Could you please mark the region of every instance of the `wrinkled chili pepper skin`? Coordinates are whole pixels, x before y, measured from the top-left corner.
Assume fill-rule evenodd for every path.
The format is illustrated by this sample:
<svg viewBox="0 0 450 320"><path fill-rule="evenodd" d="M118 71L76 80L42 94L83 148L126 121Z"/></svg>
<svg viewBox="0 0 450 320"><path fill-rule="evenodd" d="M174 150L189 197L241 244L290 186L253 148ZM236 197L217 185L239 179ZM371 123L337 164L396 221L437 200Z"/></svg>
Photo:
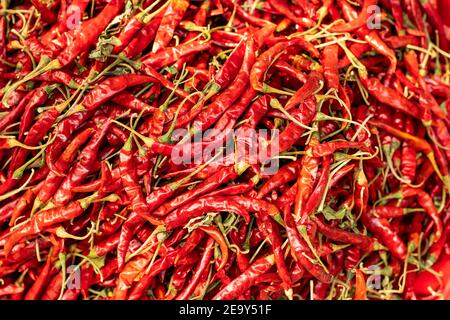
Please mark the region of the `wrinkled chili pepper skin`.
<svg viewBox="0 0 450 320"><path fill-rule="evenodd" d="M88 128L75 137L74 139L68 146L55 164L55 169L59 170L56 172L51 171L45 180L44 184L36 197L35 206L39 206L47 202L53 196L62 180L64 179L63 174L65 174L70 167L71 162L72 162L76 155L78 148L85 143L90 136L94 133L94 129Z"/></svg>
<svg viewBox="0 0 450 320"><path fill-rule="evenodd" d="M161 49L168 45L174 33L176 27L183 17L189 5L189 1L185 0L170 0L167 8L162 19L155 38L152 50L152 52L156 52Z"/></svg>
<svg viewBox="0 0 450 320"><path fill-rule="evenodd" d="M274 264L274 259L273 255L268 255L270 256L263 257L255 261L245 272L235 279L230 282L229 284L213 297L213 300L232 300L237 298L249 288L254 282L258 276L263 274L269 270Z"/></svg>
<svg viewBox="0 0 450 320"><path fill-rule="evenodd" d="M204 194L222 184L234 179L238 176L233 166L229 166L231 167L226 167L220 170L216 173L206 179L194 190L188 191L182 194L171 201L161 206L151 214L155 216L160 217L165 216L172 211L177 208L185 204L196 197L200 196Z"/></svg>
<svg viewBox="0 0 450 320"><path fill-rule="evenodd" d="M202 215L212 210L220 211L224 210L236 213L244 217L248 222L249 218L249 215L247 211L242 208L242 206L227 197L222 197L219 196L215 197L207 197L201 198L190 203L173 211L168 215L164 219L164 224L169 230L177 227L183 225L191 219Z"/></svg>
<svg viewBox="0 0 450 320"><path fill-rule="evenodd" d="M302 38L296 38L284 42L280 42L276 44L259 56L257 60L252 68L250 75L250 82L254 90L259 91L264 91L264 87L262 81L263 76L269 67L273 59L280 53L292 46L300 46L306 50L310 50L313 56L318 56L318 51L314 48L313 48Z"/></svg>
<svg viewBox="0 0 450 320"><path fill-rule="evenodd" d="M74 39L69 44L58 56L57 59L61 67L68 65L71 62L82 52L86 50L92 44L93 40L97 39L101 32L118 13L124 4L124 0L111 0L97 16L81 24L77 32L73 31L74 35Z"/></svg>
<svg viewBox="0 0 450 320"><path fill-rule="evenodd" d="M295 179L297 175L300 168L300 164L299 160L288 164L280 169L276 174L269 178L269 180L262 186L258 192L257 198L261 199L267 194L278 187L285 184L290 181Z"/></svg>
<svg viewBox="0 0 450 320"><path fill-rule="evenodd" d="M296 143L300 138L305 131L305 128L298 125L296 122L292 121L287 126L279 135L278 142L279 140L278 150L280 153L286 151ZM307 125L313 120L316 113L316 108L315 101L311 98L305 101L299 108L291 112L292 116L299 121L302 125Z"/></svg>
<svg viewBox="0 0 450 320"><path fill-rule="evenodd" d="M336 241L354 244L355 246L359 247L363 250L370 250L372 245L372 241L369 237L362 235L358 235L341 230L337 229L333 229L332 227L328 226L319 220L314 221L317 225L319 231L331 239Z"/></svg>
<svg viewBox="0 0 450 320"><path fill-rule="evenodd" d="M288 207L285 207L284 212L284 220L286 224L286 230L290 244L291 244L292 252L298 262L315 277L321 281L327 283L331 282L331 276L322 269L322 267L311 262L305 255L311 254L310 250L308 249L307 245L298 233L294 219Z"/></svg>
<svg viewBox="0 0 450 320"><path fill-rule="evenodd" d="M76 165L72 168L59 187L53 198L55 205L65 205L75 196L71 189L75 186L80 185L91 171L96 161L96 154L100 146L100 144L106 133L110 124L109 122L95 133L89 144L84 148Z"/></svg>
<svg viewBox="0 0 450 320"><path fill-rule="evenodd" d="M312 156L307 155L302 158L301 165L301 169L298 175L297 182L297 192L295 198L295 203L294 214L297 220L305 221L306 217L306 213L304 209L305 205L313 190L313 184L316 177L318 173L318 168L319 158ZM310 142L308 146L308 150L315 146L319 144L317 137L313 137Z"/></svg>
<svg viewBox="0 0 450 320"><path fill-rule="evenodd" d="M14 232L11 237L6 243L4 249L6 256L10 251L15 243L20 240L28 236L36 234L41 231L55 224L72 219L80 215L84 210L82 202L76 201L71 203L65 207L58 207L42 211L34 216L26 225L22 225L21 228L15 231Z"/></svg>

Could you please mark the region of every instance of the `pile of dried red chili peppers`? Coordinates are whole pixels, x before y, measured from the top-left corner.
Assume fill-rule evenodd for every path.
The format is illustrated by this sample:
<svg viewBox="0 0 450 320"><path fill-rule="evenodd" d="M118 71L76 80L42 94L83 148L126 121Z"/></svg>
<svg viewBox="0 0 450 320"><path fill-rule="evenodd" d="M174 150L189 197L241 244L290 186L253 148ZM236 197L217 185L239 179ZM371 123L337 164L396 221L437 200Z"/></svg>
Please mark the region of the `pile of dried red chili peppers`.
<svg viewBox="0 0 450 320"><path fill-rule="evenodd" d="M450 175L450 77L449 30L440 16L437 2L429 0L203 0L2 0L0 6L0 78L1 86L0 127L0 299L444 299L450 297ZM181 144L205 148L221 145L237 130L278 132L277 138L264 140L278 148L268 158L277 160L278 170L269 172L267 164L243 157L231 162L218 161L224 148L216 148L214 157L191 163L177 161L174 151ZM222 133L219 137L188 143L210 128Z"/></svg>

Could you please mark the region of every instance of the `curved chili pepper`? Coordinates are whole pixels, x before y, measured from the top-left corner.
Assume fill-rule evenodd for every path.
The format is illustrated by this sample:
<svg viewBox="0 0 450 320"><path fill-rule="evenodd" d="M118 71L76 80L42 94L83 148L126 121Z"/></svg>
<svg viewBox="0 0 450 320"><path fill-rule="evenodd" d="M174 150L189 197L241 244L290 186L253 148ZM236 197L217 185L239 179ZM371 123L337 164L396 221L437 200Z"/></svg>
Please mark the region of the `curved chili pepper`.
<svg viewBox="0 0 450 320"><path fill-rule="evenodd" d="M333 240L346 243L350 243L366 251L370 251L372 247L373 243L372 239L365 235L352 233L347 231L336 228L331 227L323 223L320 219L316 219L315 222L317 226L319 231L329 238Z"/></svg>
<svg viewBox="0 0 450 320"><path fill-rule="evenodd" d="M331 158L326 156L322 162L322 166L321 173L318 179L317 184L315 188L312 192L304 207L304 212L301 213L302 216L312 214L316 210L319 205L324 193L328 179L331 162ZM330 184L334 183L332 180Z"/></svg>
<svg viewBox="0 0 450 320"><path fill-rule="evenodd" d="M269 49L263 52L258 58L252 68L250 74L250 83L255 91L260 91L265 92L265 87L262 81L265 74L273 60L281 53L288 48L294 46L299 46L304 49L311 53L314 57L318 57L319 55L318 51L301 37L297 37L290 40L277 43Z"/></svg>
<svg viewBox="0 0 450 320"><path fill-rule="evenodd" d="M302 103L309 97L314 93L321 87L321 83L323 83L323 76L321 72L312 71L307 77L306 82L300 89L296 91L294 95L289 99L285 106L285 110L289 110Z"/></svg>
<svg viewBox="0 0 450 320"><path fill-rule="evenodd" d="M262 199L264 196L280 186L285 184L292 180L293 180L297 177L300 166L300 161L296 160L298 161L291 162L281 168L272 176L271 176L269 180L264 183L258 191L257 198Z"/></svg>
<svg viewBox="0 0 450 320"><path fill-rule="evenodd" d="M222 269L228 261L228 247L227 243L222 234L216 227L212 226L199 226L200 231L201 230L213 238L219 245L221 252L221 261L218 270Z"/></svg>
<svg viewBox="0 0 450 320"><path fill-rule="evenodd" d="M311 156L305 155L301 161L301 169L298 176L297 181L297 192L295 198L295 206L294 213L295 217L303 222L305 221L306 217L304 209L308 199L313 191L314 183L318 173L318 165L321 158L316 158ZM319 142L316 135L313 135L308 145L307 150L319 144Z"/></svg>
<svg viewBox="0 0 450 320"><path fill-rule="evenodd" d="M443 224L441 219L432 199L428 193L420 189L408 187L409 186L404 186L401 191L403 197L417 196L417 201L423 208L432 220L435 225L435 237L434 242L439 241L443 233Z"/></svg>
<svg viewBox="0 0 450 320"><path fill-rule="evenodd" d="M365 25L369 19L370 15L369 11L370 7L375 6L378 2L378 0L364 0L361 10L360 14L354 19L347 23L341 24L336 24L332 26L329 28L330 32L348 32L353 31Z"/></svg>
<svg viewBox="0 0 450 320"><path fill-rule="evenodd" d="M397 59L394 51L390 47L386 45L375 30L368 29L367 27L362 27L355 31L359 36L365 40L372 48L389 59L390 63L390 67L388 71L389 74L393 74L395 71L397 63ZM340 6L341 4L343 14L346 19L350 21L357 19L357 12L352 8L350 4L344 1L340 1Z"/></svg>
<svg viewBox="0 0 450 320"><path fill-rule="evenodd" d="M157 209L152 213L155 216L160 217L165 216L175 209L179 207L184 205L195 198L205 194L210 191L214 190L220 185L236 178L238 175L235 170L235 166L228 166L220 170L206 179L194 189L186 192L180 195L169 202L164 204Z"/></svg>
<svg viewBox="0 0 450 320"><path fill-rule="evenodd" d="M188 299L193 292L200 281L202 276L207 269L210 263L213 253L214 239L210 238L207 242L205 247L201 258L197 265L192 277L187 286L185 286L183 290L176 296L176 300L184 300Z"/></svg>
<svg viewBox="0 0 450 320"><path fill-rule="evenodd" d="M81 153L78 161L61 183L52 200L55 205L66 205L74 196L73 187L81 184L87 176L91 173L92 169L97 162L96 154L97 154L101 142L105 136L111 123L109 121L103 125L103 127L96 132L89 143L86 146Z"/></svg>
<svg viewBox="0 0 450 320"><path fill-rule="evenodd" d="M286 225L286 230L290 245L291 245L291 251L296 260L310 273L319 280L325 283L330 283L332 277L320 266L312 262L311 252L304 240L300 237L293 217L288 206L283 208L284 214L284 221Z"/></svg>
<svg viewBox="0 0 450 320"><path fill-rule="evenodd" d="M40 294L43 289L43 287L49 277L52 266L53 261L52 257L52 252L51 250L44 265L38 277L31 287L27 292L24 298L24 300L34 300L38 299Z"/></svg>
<svg viewBox="0 0 450 320"><path fill-rule="evenodd" d="M164 48L168 45L172 38L174 34L175 29L178 25L183 17L189 6L189 0L170 0L168 6L165 10L164 16L163 16L154 41L152 49L152 52L155 53L159 50Z"/></svg>
<svg viewBox="0 0 450 320"><path fill-rule="evenodd" d="M61 68L69 64L81 53L87 50L91 45L98 38L101 33L115 16L119 13L125 2L124 0L111 0L97 16L89 20L85 21L76 29L69 31L73 38L58 56L57 59L60 68Z"/></svg>
<svg viewBox="0 0 450 320"><path fill-rule="evenodd" d="M79 149L95 131L95 130L91 128L87 128L77 135L71 142L64 151L58 160L54 165L58 172L51 171L47 176L41 188L34 201L33 208L33 212L43 204L45 204L55 193L60 184L64 180L63 174L65 174L69 168L76 155L76 154Z"/></svg>
<svg viewBox="0 0 450 320"><path fill-rule="evenodd" d="M46 92L42 86L31 91L22 99L21 99L20 103L16 106L9 112L7 116L3 117L0 121L0 130L2 131L9 125L15 121L26 109L28 105L36 105L44 102L39 103L39 99L39 97L44 95ZM31 103L32 99L37 99L38 102Z"/></svg>
<svg viewBox="0 0 450 320"><path fill-rule="evenodd" d="M432 269L436 272L440 273L441 275L439 279L436 275L428 271L423 271L418 274L415 280L414 287L414 292L419 295L425 296L429 295L433 292L438 292L440 289L445 292L446 299L449 297L449 292L448 288L449 278L450 254L442 254L438 261L433 265Z"/></svg>
<svg viewBox="0 0 450 320"><path fill-rule="evenodd" d="M182 206L168 214L164 219L164 226L169 230L171 230L182 225L184 225L191 219L202 215L208 212L219 211L224 211L233 212L243 217L248 223L250 219L248 212L239 204L234 201L231 197L219 196L213 197L205 196L183 206Z"/></svg>
<svg viewBox="0 0 450 320"><path fill-rule="evenodd" d="M253 285L255 284L257 277L267 272L273 265L275 263L273 255L267 255L267 256L260 258L253 263L247 270L232 281L211 299L216 300L230 300L235 299L242 294Z"/></svg>
<svg viewBox="0 0 450 320"><path fill-rule="evenodd" d="M35 199L36 196L40 191L43 186L43 184L41 181L36 187L28 189L19 200L13 211L9 225L11 226L15 225L16 221L20 216Z"/></svg>
<svg viewBox="0 0 450 320"><path fill-rule="evenodd" d="M31 220L12 233L5 244L4 249L5 255L8 255L14 245L23 238L35 235L45 229L58 223L72 219L80 215L90 204L93 200L92 196L72 202L65 207L58 207L39 212L34 215Z"/></svg>
<svg viewBox="0 0 450 320"><path fill-rule="evenodd" d="M282 248L282 240L279 228L275 221L271 219L269 215L263 210L259 212L259 215L262 219L264 231L269 239L271 244L275 262L280 277L283 282L284 288L285 290L289 290L292 286L292 280L289 272L285 262L284 254Z"/></svg>

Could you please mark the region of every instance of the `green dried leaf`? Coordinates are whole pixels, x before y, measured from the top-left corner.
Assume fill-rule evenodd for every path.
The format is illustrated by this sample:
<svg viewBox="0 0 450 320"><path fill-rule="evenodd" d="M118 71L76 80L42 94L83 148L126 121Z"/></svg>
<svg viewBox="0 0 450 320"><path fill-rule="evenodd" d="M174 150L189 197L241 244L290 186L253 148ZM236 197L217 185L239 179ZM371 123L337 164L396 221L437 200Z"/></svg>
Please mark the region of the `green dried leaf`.
<svg viewBox="0 0 450 320"><path fill-rule="evenodd" d="M325 217L328 221L331 220L336 220L336 219L340 220L344 218L347 210L346 208L343 208L337 211L333 210L331 207L327 206L325 206L322 212Z"/></svg>

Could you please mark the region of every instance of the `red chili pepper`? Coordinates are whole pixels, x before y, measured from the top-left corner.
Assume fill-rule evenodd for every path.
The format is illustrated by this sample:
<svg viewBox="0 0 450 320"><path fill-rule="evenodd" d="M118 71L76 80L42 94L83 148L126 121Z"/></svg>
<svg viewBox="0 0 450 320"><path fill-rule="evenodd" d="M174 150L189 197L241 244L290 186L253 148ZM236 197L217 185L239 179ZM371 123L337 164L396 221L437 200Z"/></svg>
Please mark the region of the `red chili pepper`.
<svg viewBox="0 0 450 320"><path fill-rule="evenodd" d="M277 11L287 17L288 19L301 26L307 27L311 27L314 23L311 19L303 16L297 16L293 10L288 6L288 2L284 0L269 0L270 5ZM308 4L310 3L306 1L302 1L303 3L301 4Z"/></svg>
<svg viewBox="0 0 450 320"><path fill-rule="evenodd" d="M367 291L366 280L364 276L364 275L360 269L356 269L355 271L356 275L355 280L355 286L356 288L353 300L367 300Z"/></svg>
<svg viewBox="0 0 450 320"><path fill-rule="evenodd" d="M95 130L91 128L87 128L77 135L70 143L64 151L58 160L54 165L57 172L51 171L46 178L34 201L32 212L33 212L43 204L45 204L55 193L60 184L64 178L63 174L65 174L69 169L71 164L75 157L77 152L79 149L95 131Z"/></svg>
<svg viewBox="0 0 450 320"><path fill-rule="evenodd" d="M408 198L406 197L417 196L417 201L423 208L432 220L435 225L435 237L434 242L439 241L443 233L443 224L441 219L432 199L429 194L424 191L419 189L406 186L401 189L401 193L403 197Z"/></svg>
<svg viewBox="0 0 450 320"><path fill-rule="evenodd" d="M323 76L326 81L328 88L332 88L338 90L339 88L339 71L338 60L339 46L336 44L332 44L325 47L323 52L322 59L323 69L324 67Z"/></svg>
<svg viewBox="0 0 450 320"><path fill-rule="evenodd" d="M0 297L17 294L23 292L25 288L23 284L22 285L10 284L9 284L2 287L0 287Z"/></svg>
<svg viewBox="0 0 450 320"><path fill-rule="evenodd" d="M228 166L220 170L206 179L194 189L186 192L180 195L171 201L162 205L153 212L152 215L159 217L165 216L175 209L186 204L190 201L215 189L222 184L226 183L236 178L238 175L235 170L235 166Z"/></svg>
<svg viewBox="0 0 450 320"><path fill-rule="evenodd" d="M199 226L199 229L203 231L214 239L219 245L221 251L221 255L220 264L218 268L218 270L222 269L228 261L228 246L226 241L220 230L213 226Z"/></svg>
<svg viewBox="0 0 450 320"><path fill-rule="evenodd" d="M299 263L312 275L322 282L327 283L331 283L331 275L326 272L322 267L312 262L312 253L307 244L300 236L299 234L293 217L288 206L286 206L283 211L284 211L284 221L286 225L286 231L288 236L289 242L291 246L292 254Z"/></svg>
<svg viewBox="0 0 450 320"><path fill-rule="evenodd" d="M147 271L131 291L129 295L128 299L133 300L139 299L143 295L145 291L149 286L152 280L156 275L170 267L179 257L183 257L189 254L197 245L203 236L203 233L194 231L190 235L184 246L175 250L173 250L165 256L155 261L151 269Z"/></svg>
<svg viewBox="0 0 450 320"><path fill-rule="evenodd" d="M72 202L65 207L58 207L39 212L34 215L31 220L13 232L5 244L4 249L5 255L8 255L14 245L19 241L24 238L35 235L41 231L46 229L54 225L74 218L80 215L90 204L93 200L92 196L80 200Z"/></svg>
<svg viewBox="0 0 450 320"><path fill-rule="evenodd" d="M257 277L267 272L273 265L275 261L273 255L267 255L267 256L260 258L253 263L247 270L232 281L226 286L218 293L211 299L216 300L230 300L235 299L241 295L252 286L255 284Z"/></svg>
<svg viewBox="0 0 450 320"><path fill-rule="evenodd" d="M289 110L302 103L309 97L315 93L319 90L323 81L323 76L320 72L312 71L308 76L305 84L298 90L296 92L288 101L285 106L285 110Z"/></svg>
<svg viewBox="0 0 450 320"><path fill-rule="evenodd" d="M45 284L48 279L52 267L53 259L52 251L51 250L44 265L38 277L31 287L27 292L24 298L24 300L34 300L38 299L40 294L42 291Z"/></svg>
<svg viewBox="0 0 450 320"><path fill-rule="evenodd" d="M161 16L159 15L139 30L134 36L131 41L125 42L126 46L122 51L123 55L128 58L135 58L139 54L144 51L144 50L154 39L156 35L157 29L161 22ZM115 47L115 51L119 52L121 47Z"/></svg>
<svg viewBox="0 0 450 320"><path fill-rule="evenodd" d="M414 291L417 295L426 296L430 295L434 292L442 292L444 295L443 299L449 299L450 293L448 288L450 272L449 274L450 266L450 254L442 254L438 261L433 265L432 270L440 274L439 278L434 274L428 271L423 271L418 274L415 280L414 287Z"/></svg>
<svg viewBox="0 0 450 320"><path fill-rule="evenodd" d="M42 3L40 0L31 0L31 2L35 8L36 8L39 13L41 18L46 22L50 24L51 24L56 21L56 17L54 13L48 8L47 4Z"/></svg>
<svg viewBox="0 0 450 320"><path fill-rule="evenodd" d="M354 19L353 19L349 22L342 24L336 24L332 26L329 28L330 32L348 32L353 31L364 26L366 24L370 17L370 13L369 9L374 6L378 4L378 0L364 0L361 10L360 14Z"/></svg>
<svg viewBox="0 0 450 320"><path fill-rule="evenodd" d="M313 57L318 57L319 55L318 51L311 44L307 42L301 37L297 37L290 40L277 43L269 49L263 52L258 58L251 70L250 77L250 82L254 90L259 91L265 92L267 90L263 82L263 78L270 65L277 56L285 50L290 47L294 46L298 46L307 51L313 55Z"/></svg>
<svg viewBox="0 0 450 320"><path fill-rule="evenodd" d="M165 48L171 40L174 34L175 29L178 25L186 12L189 6L189 0L170 0L160 24L153 45L152 52L155 53L161 49Z"/></svg>
<svg viewBox="0 0 450 320"><path fill-rule="evenodd" d="M30 205L34 200L38 192L39 192L43 185L43 183L39 183L36 187L28 189L23 195L23 196L19 198L19 201L15 207L11 216L11 219L9 225L11 226L15 225L16 221L21 215Z"/></svg>
<svg viewBox="0 0 450 320"><path fill-rule="evenodd" d="M81 184L92 171L98 160L97 159L96 155L99 149L101 143L106 134L111 122L107 122L95 133L91 140L82 151L77 162L69 172L60 185L53 197L53 201L55 205L65 205L74 197L74 193L71 188Z"/></svg>
<svg viewBox="0 0 450 320"><path fill-rule="evenodd" d="M62 272L58 272L50 281L45 291L42 295L41 299L44 300L55 300L59 297L63 280L63 276Z"/></svg>
<svg viewBox="0 0 450 320"><path fill-rule="evenodd" d="M18 198L4 205L0 208L0 225L1 225L11 218L14 211L16 205L20 200L20 198Z"/></svg>
<svg viewBox="0 0 450 320"><path fill-rule="evenodd" d="M218 196L214 197L205 196L191 202L184 206L182 206L168 214L164 219L164 225L169 231L175 228L186 224L191 219L212 211L226 211L235 213L243 217L248 223L250 219L248 212L238 203L234 201L233 197Z"/></svg>
<svg viewBox="0 0 450 320"><path fill-rule="evenodd" d="M262 199L262 198L273 190L283 185L296 178L300 169L300 163L297 159L297 161L291 162L284 166L279 170L264 183L259 190L257 196L258 199Z"/></svg>
<svg viewBox="0 0 450 320"><path fill-rule="evenodd" d="M60 68L61 68L71 63L81 53L87 50L95 41L110 22L121 10L124 4L124 0L111 0L97 16L89 20L85 21L76 29L69 31L69 33L73 38L58 56L57 59Z"/></svg>
<svg viewBox="0 0 450 320"><path fill-rule="evenodd" d="M448 176L442 176L436 163L435 157L432 148L428 142L416 136L401 131L386 124L385 123L373 120L369 120L369 123L379 128L384 130L393 135L401 139L405 140L414 148L419 151L424 152L427 158L428 158L436 172L444 182L447 186L449 177Z"/></svg>
<svg viewBox="0 0 450 320"><path fill-rule="evenodd" d="M395 72L397 61L394 51L388 46L384 43L376 31L363 26L357 29L356 33L362 38L375 50L389 59L390 63L390 67L388 71L389 74L393 74ZM354 21L358 16L356 11L352 8L350 4L344 1L340 1L340 6L341 4L343 14L346 19L350 21Z"/></svg>
<svg viewBox="0 0 450 320"><path fill-rule="evenodd" d="M292 282L291 277L285 262L284 254L282 248L282 240L280 232L278 226L272 218L263 210L258 213L263 223L262 227L269 238L278 272L279 276L282 280L284 285L284 290L289 290L292 286Z"/></svg>
<svg viewBox="0 0 450 320"><path fill-rule="evenodd" d="M286 151L294 145L301 137L305 131L305 128L299 125L295 122L291 121L282 132L278 135L278 152L280 153ZM289 114L302 124L306 126L313 120L316 114L316 106L314 98L310 98L300 105L300 108L294 110Z"/></svg>
<svg viewBox="0 0 450 320"><path fill-rule="evenodd" d="M179 59L186 55L210 49L210 43L206 42L198 41L192 41L192 42L180 44L179 46L162 49L155 53L151 53L142 57L140 60L143 69L150 67L158 70L175 62Z"/></svg>
<svg viewBox="0 0 450 320"><path fill-rule="evenodd" d="M12 109L8 114L0 120L0 130L4 130L5 129L17 119L26 109L27 105L29 105L33 98L37 99L35 98L41 95L46 91L41 88L41 87L31 91L21 100L19 104Z"/></svg>
<svg viewBox="0 0 450 320"><path fill-rule="evenodd" d="M301 213L302 216L312 214L316 210L319 205L326 187L328 180L329 173L331 162L330 157L325 157L322 163L321 173L318 179L317 184L315 188L312 192L304 207L304 212ZM331 185L334 183L331 181Z"/></svg>
<svg viewBox="0 0 450 320"><path fill-rule="evenodd" d="M236 10L236 13L239 18L255 26L259 27L263 27L268 24L272 24L272 23L263 19L251 15L242 8L239 4L233 2L236 2L236 0L220 0L220 2L224 4L224 5L232 10Z"/></svg>
<svg viewBox="0 0 450 320"><path fill-rule="evenodd" d="M253 38L249 38L246 42L245 51L241 68L233 82L226 90L222 92L220 96L211 104L207 108L200 112L194 121L194 130L198 130L203 131L207 129L216 122L225 111L230 107L232 103L236 101L246 87L251 68L255 61L254 42Z"/></svg>
<svg viewBox="0 0 450 320"><path fill-rule="evenodd" d="M120 167L121 177L122 183L126 192L131 203L131 207L132 211L142 218L146 219L149 215L147 204L139 186L137 174L135 170L135 166L133 156L132 140L132 136L130 136L122 149L120 153ZM121 259L126 257L120 257L118 265L120 270L122 263Z"/></svg>
<svg viewBox="0 0 450 320"><path fill-rule="evenodd" d="M297 183L297 193L295 197L295 204L294 215L298 221L300 218L303 223L306 218L304 208L313 190L315 180L317 176L318 172L318 167L320 159L306 155L302 158L301 165L301 169L298 176ZM313 147L319 143L317 137L318 136L313 135L306 150L308 150Z"/></svg>
<svg viewBox="0 0 450 320"><path fill-rule="evenodd" d="M188 284L176 297L176 300L185 300L189 298L194 291L196 287L200 281L202 276L207 269L210 263L212 257L213 251L214 241L211 237L207 242L205 247L200 261L199 261L191 279Z"/></svg>
<svg viewBox="0 0 450 320"><path fill-rule="evenodd" d="M370 251L372 249L373 241L370 237L361 234L357 234L329 226L323 223L320 219L316 219L315 222L317 225L319 231L332 240L341 242L346 243L350 243L366 251Z"/></svg>
<svg viewBox="0 0 450 320"><path fill-rule="evenodd" d="M225 111L215 124L214 130L218 131L225 132L232 129L235 125L238 119L245 111L247 107L251 102L256 95L256 91L254 91L251 87L247 86L243 94L229 109ZM214 143L219 143L220 140L218 139L218 141Z"/></svg>
<svg viewBox="0 0 450 320"><path fill-rule="evenodd" d="M316 145L313 146L306 151L307 156L312 157L323 157L331 155L337 151L337 150L342 149L357 148L364 149L365 143L349 141L332 141Z"/></svg>

